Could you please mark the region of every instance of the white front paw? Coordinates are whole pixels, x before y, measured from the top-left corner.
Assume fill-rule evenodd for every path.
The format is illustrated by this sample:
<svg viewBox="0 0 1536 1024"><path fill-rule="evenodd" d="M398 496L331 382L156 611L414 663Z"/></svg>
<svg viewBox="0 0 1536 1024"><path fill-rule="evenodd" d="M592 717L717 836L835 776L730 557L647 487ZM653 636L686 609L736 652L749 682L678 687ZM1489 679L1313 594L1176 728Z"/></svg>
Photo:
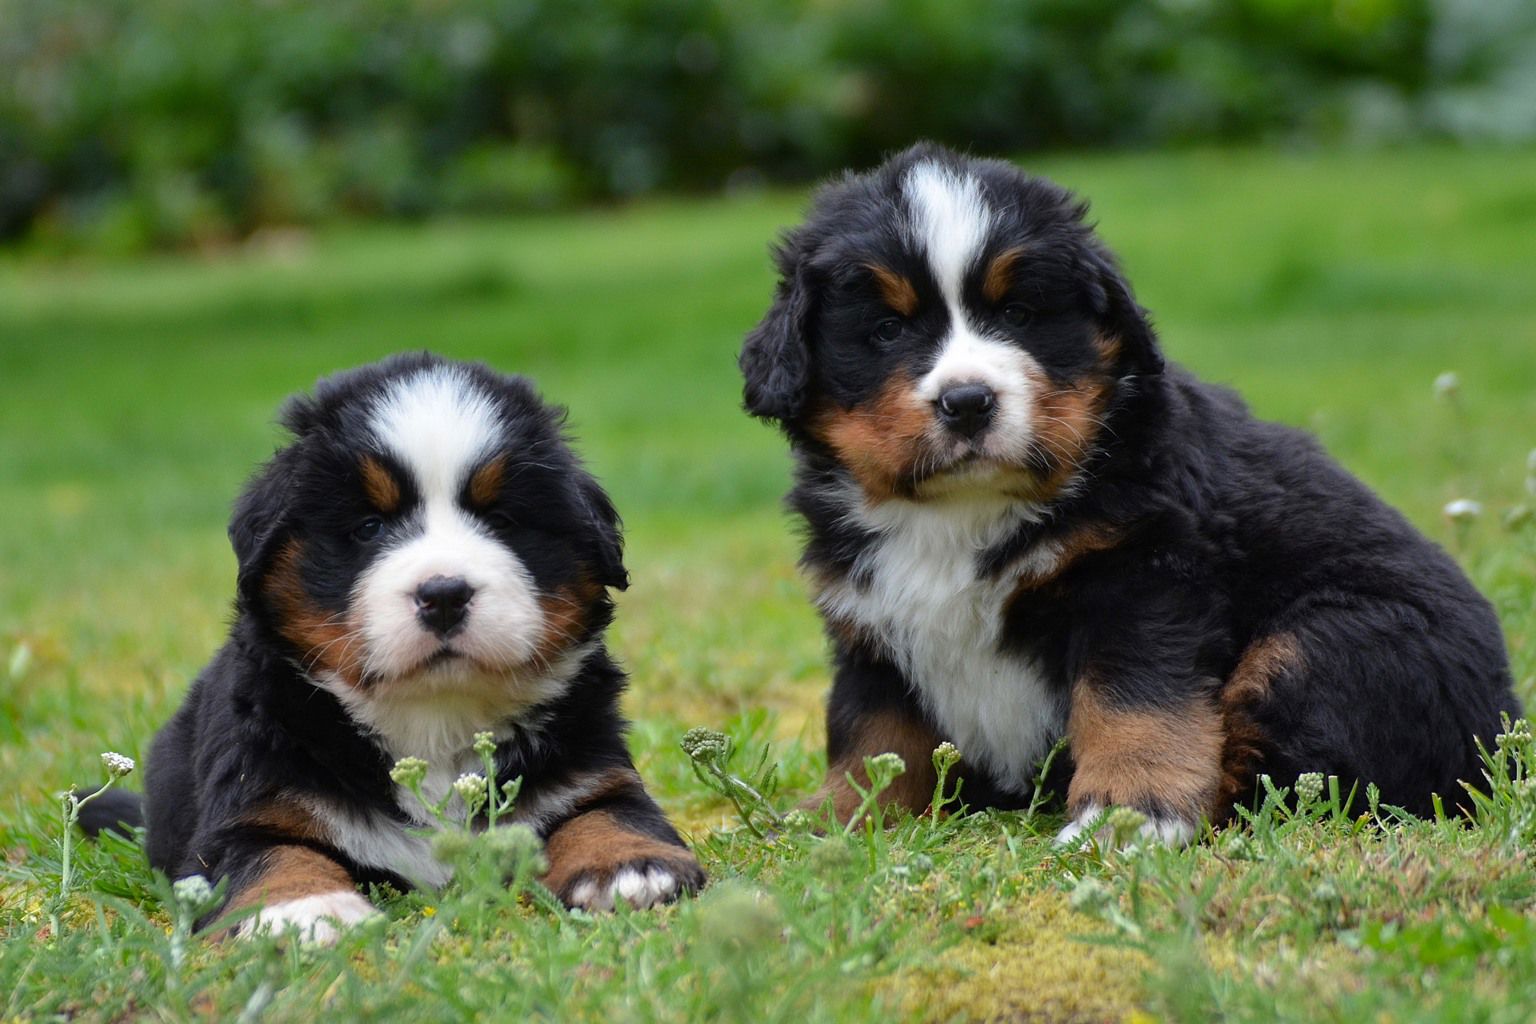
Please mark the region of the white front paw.
<svg viewBox="0 0 1536 1024"><path fill-rule="evenodd" d="M241 922L233 931L237 936L246 937L267 933L297 932L301 942L332 946L347 928L379 916L380 912L365 898L354 890L337 891L273 903L262 908L256 915Z"/></svg>
<svg viewBox="0 0 1536 1024"><path fill-rule="evenodd" d="M1196 823L1177 816L1145 815L1131 811L1142 819L1134 828L1123 827L1115 821L1116 813L1130 809L1114 808L1106 809L1100 805L1091 803L1085 806L1056 836L1054 841L1057 846L1077 845L1084 835L1091 834L1093 843L1105 848L1116 848L1146 841L1158 842L1168 846L1184 846L1193 840L1197 831Z"/></svg>
<svg viewBox="0 0 1536 1024"><path fill-rule="evenodd" d="M672 872L661 866L652 865L645 867L626 867L619 869L605 885L591 878L580 881L571 888L568 898L569 905L582 909L607 911L615 908L618 899L623 899L631 908L642 909L670 902L681 894L682 881Z"/></svg>

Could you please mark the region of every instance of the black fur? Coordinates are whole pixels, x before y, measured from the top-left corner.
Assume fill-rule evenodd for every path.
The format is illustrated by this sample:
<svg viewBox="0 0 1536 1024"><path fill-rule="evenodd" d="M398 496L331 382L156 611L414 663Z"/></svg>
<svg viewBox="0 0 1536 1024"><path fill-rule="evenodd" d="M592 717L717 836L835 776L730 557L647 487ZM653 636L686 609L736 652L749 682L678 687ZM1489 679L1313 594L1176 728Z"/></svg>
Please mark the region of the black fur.
<svg viewBox="0 0 1536 1024"><path fill-rule="evenodd" d="M978 579L1018 574L1020 558L1090 527L1115 539L984 613L1000 617L999 646L1036 666L1065 709L1079 683L1112 710L1177 714L1216 707L1222 723L1228 801L1205 800L1199 812L1218 821L1264 771L1283 784L1311 770L1379 785L1384 801L1427 814L1433 793L1458 803L1462 781L1480 778L1475 738L1491 739L1503 713L1518 714L1499 622L1456 564L1297 430L1255 420L1238 397L1164 363L1152 328L1109 252L1085 223L1086 206L1065 190L998 161L972 159L923 144L864 174L846 174L817 193L809 217L778 245L779 294L741 352L746 409L781 426L795 455L795 483L787 502L805 524L804 564L819 587L866 586L870 560L886 539L852 514L853 467L829 440L825 423L860 412L894 379L920 378L932 365L952 319L932 272L907 233L911 206L901 184L915 166L929 162L976 180L994 215L986 241L965 277L964 307L979 329L1027 352L1051 388L1069 389L1102 374L1105 402L1071 485L1027 499L1036 514L973 555ZM947 730L879 633L831 624L836 670L826 717L834 775L858 758L859 727L875 712L895 713L943 738ZM1245 651L1278 635L1299 648L1251 702L1229 690ZM915 314L895 317L868 269L874 263L909 278L919 299ZM1024 252L1006 297L993 303L981 295L981 273L995 255L1016 246ZM966 792L972 805L1015 805L1025 793L972 766ZM922 460L907 479L874 501L924 501ZM1026 452L1012 471L1042 480L1061 466ZM1024 303L1027 315L1004 322L1003 303ZM1149 798L1140 809L1155 814L1169 811ZM1101 801L1101 794L1080 794L1079 805Z"/></svg>

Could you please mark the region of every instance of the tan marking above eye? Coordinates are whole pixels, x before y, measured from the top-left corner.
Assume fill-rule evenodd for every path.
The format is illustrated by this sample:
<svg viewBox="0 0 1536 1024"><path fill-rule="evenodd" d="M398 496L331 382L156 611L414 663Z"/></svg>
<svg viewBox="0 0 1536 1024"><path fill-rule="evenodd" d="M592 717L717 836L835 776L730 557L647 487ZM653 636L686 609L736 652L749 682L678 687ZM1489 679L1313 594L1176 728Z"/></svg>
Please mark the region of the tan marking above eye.
<svg viewBox="0 0 1536 1024"><path fill-rule="evenodd" d="M501 456L497 456L479 467L472 476L469 483L468 492L471 503L475 506L483 508L493 503L500 493L505 471L505 459Z"/></svg>
<svg viewBox="0 0 1536 1024"><path fill-rule="evenodd" d="M991 260L984 277L982 289L984 297L990 302L997 303L1004 298L1012 281L1014 266L1023 255L1023 248L1011 248L1000 253Z"/></svg>
<svg viewBox="0 0 1536 1024"><path fill-rule="evenodd" d="M386 467L372 455L362 457L360 471L365 495L378 511L387 514L393 513L398 509L401 498L398 482Z"/></svg>
<svg viewBox="0 0 1536 1024"><path fill-rule="evenodd" d="M914 286L908 278L888 268L875 264L868 264L867 267L875 278L885 302L891 309L905 317L913 316L917 312L918 300Z"/></svg>

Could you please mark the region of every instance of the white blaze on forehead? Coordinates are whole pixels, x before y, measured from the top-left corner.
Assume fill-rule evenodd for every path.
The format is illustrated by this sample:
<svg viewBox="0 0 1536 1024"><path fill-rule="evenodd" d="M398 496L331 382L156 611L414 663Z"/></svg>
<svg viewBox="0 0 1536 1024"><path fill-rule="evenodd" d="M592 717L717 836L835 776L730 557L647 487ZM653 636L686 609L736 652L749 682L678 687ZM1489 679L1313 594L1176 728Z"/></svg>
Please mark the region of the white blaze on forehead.
<svg viewBox="0 0 1536 1024"><path fill-rule="evenodd" d="M912 244L924 253L935 278L954 316L961 316L961 288L965 273L976 262L992 225L991 211L982 194L979 181L971 175L958 174L933 162L915 166L905 178L904 191L910 207Z"/></svg>
<svg viewBox="0 0 1536 1024"><path fill-rule="evenodd" d="M408 468L425 498L454 497L465 478L496 441L499 430L497 411L493 402L459 367L445 366L428 369L395 382L373 409L372 426L380 442Z"/></svg>
<svg viewBox="0 0 1536 1024"><path fill-rule="evenodd" d="M989 337L968 315L962 300L964 276L977 264L993 225L993 215L977 178L927 162L910 170L903 187L910 207L910 240L924 254L949 310L949 331L941 343L934 365L917 384L918 397L934 404L946 390L962 384L981 384L993 389L996 405L993 423L982 444L985 454L1005 458L1018 455L1032 438L1030 420L1034 388L1030 380L1039 367L1017 344Z"/></svg>
<svg viewBox="0 0 1536 1024"><path fill-rule="evenodd" d="M372 410L371 425L381 446L399 460L419 489L420 505L413 515L414 531L380 552L354 585L353 606L361 620L366 674L387 680L421 668L445 643L418 620L415 595L419 587L434 576L463 579L474 590L462 627L449 641L451 653L472 659L481 670L510 671L533 657L546 622L532 576L523 561L458 501L469 474L500 445L502 430L496 402L459 367L442 366L425 369L391 384ZM418 679L421 692L454 689L457 675L471 675L456 670L431 675L431 686Z"/></svg>

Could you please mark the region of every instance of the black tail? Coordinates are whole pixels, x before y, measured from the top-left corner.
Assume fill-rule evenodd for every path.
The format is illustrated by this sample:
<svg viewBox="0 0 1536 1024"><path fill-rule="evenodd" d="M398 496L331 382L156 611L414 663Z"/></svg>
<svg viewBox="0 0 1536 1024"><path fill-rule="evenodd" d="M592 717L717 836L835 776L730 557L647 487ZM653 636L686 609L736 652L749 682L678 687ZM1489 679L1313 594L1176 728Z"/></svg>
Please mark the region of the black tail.
<svg viewBox="0 0 1536 1024"><path fill-rule="evenodd" d="M129 791L113 789L93 798L81 808L79 814L79 824L88 836L95 838L103 831L111 829L126 836L132 828L142 827L144 823L143 798L141 794ZM97 791L93 789L81 793L82 798Z"/></svg>

